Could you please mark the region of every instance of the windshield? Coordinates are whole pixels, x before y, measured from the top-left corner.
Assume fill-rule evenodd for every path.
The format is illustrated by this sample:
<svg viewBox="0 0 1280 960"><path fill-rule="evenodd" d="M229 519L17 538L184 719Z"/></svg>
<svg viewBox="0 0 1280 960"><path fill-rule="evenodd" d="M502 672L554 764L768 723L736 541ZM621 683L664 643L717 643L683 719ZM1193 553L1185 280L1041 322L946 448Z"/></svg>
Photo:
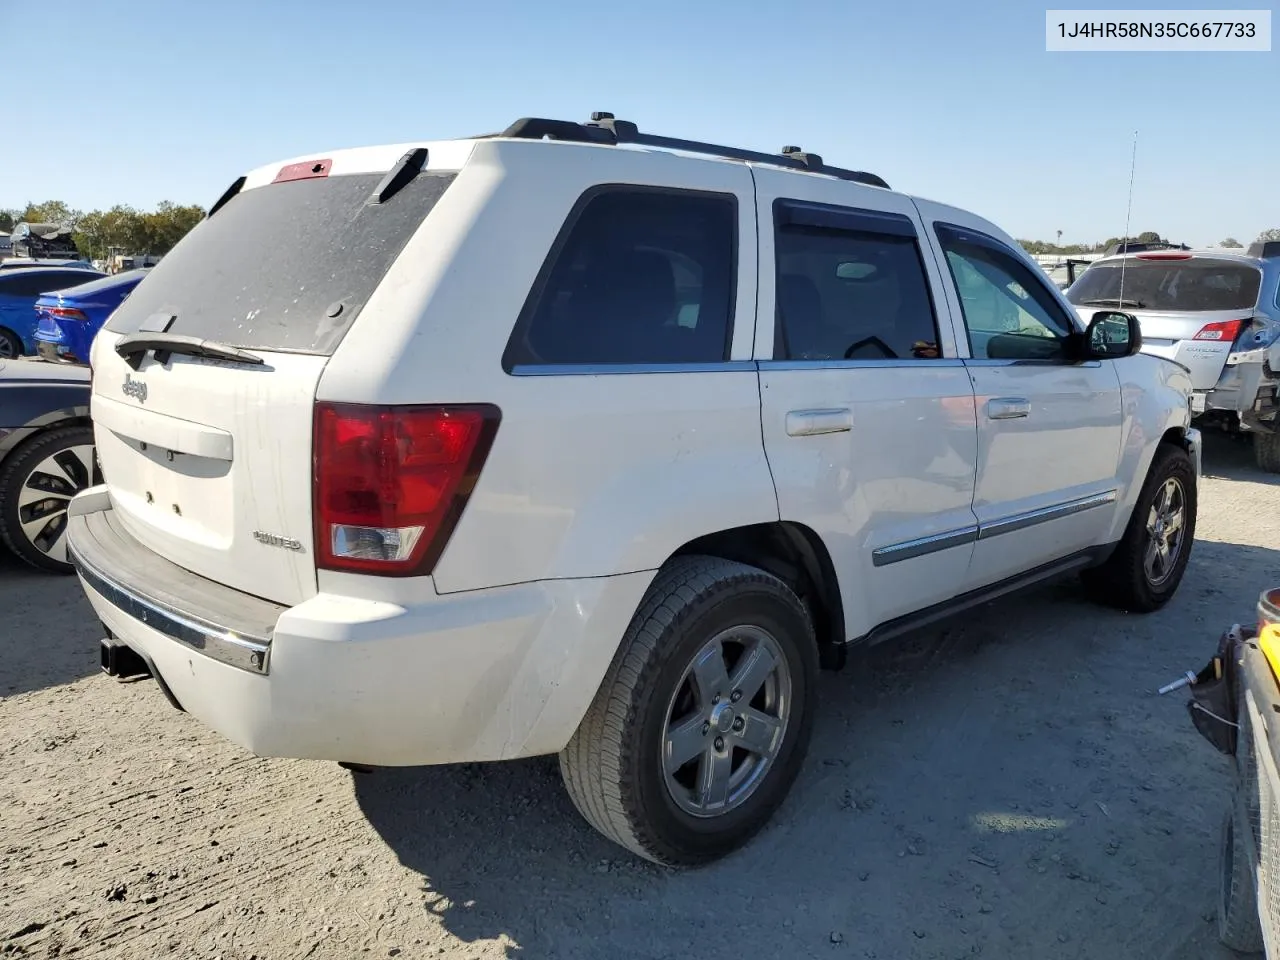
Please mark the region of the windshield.
<svg viewBox="0 0 1280 960"><path fill-rule="evenodd" d="M368 202L383 173L311 178L242 191L182 239L114 313L106 328L117 333L133 333L154 315L177 317L167 328L167 333L187 335L240 347L331 355L409 238L454 179L454 174L422 173L381 205Z"/></svg>
<svg viewBox="0 0 1280 960"><path fill-rule="evenodd" d="M1261 278L1260 270L1247 264L1208 258L1169 261L1131 258L1093 266L1083 273L1067 291L1067 300L1076 305L1112 304L1139 309L1180 312L1202 312L1252 309L1256 304ZM1123 295L1121 291L1121 262L1124 262Z"/></svg>

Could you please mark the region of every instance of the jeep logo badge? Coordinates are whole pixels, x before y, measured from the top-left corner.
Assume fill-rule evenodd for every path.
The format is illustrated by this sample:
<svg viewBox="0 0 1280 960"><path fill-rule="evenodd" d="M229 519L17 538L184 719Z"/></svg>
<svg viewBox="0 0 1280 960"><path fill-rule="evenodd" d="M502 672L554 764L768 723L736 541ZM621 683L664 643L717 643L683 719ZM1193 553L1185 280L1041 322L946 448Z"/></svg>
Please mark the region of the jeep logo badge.
<svg viewBox="0 0 1280 960"><path fill-rule="evenodd" d="M145 403L147 395L147 386L145 382L133 379L127 373L122 388L124 394L135 398L141 403Z"/></svg>

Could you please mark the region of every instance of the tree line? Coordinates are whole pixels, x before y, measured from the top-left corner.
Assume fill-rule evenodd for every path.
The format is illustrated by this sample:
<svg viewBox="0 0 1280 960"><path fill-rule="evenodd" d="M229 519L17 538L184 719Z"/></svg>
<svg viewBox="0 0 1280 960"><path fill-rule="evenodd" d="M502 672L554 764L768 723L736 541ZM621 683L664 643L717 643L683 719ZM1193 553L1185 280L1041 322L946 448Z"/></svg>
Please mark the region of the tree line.
<svg viewBox="0 0 1280 960"><path fill-rule="evenodd" d="M1083 254L1103 253L1110 247L1121 242L1170 242L1155 231L1146 231L1128 238L1114 237L1100 243L1063 245L1049 241L1019 239L1018 243L1031 255L1054 254L1069 256ZM1254 242L1280 241L1280 227L1264 230ZM1218 246L1224 248L1244 248L1243 244L1231 236L1219 242Z"/></svg>
<svg viewBox="0 0 1280 960"><path fill-rule="evenodd" d="M205 209L197 205L183 206L167 201L161 202L153 211L141 211L127 205L117 205L107 210L82 211L73 209L61 201L47 201L43 203L28 203L25 208L0 209L0 230L10 233L18 222L46 223L70 227L78 253L90 259L106 259L113 247L124 253L164 255L205 216Z"/></svg>
<svg viewBox="0 0 1280 960"><path fill-rule="evenodd" d="M0 230L10 233L18 222L50 223L72 227L75 245L80 254L91 259L106 259L111 248L119 248L126 253L163 255L205 216L205 209L197 205L181 206L164 200L154 211L140 211L130 206L116 205L108 210L78 211L61 201L47 201L43 203L28 203L25 208L0 209ZM1101 243L1064 245L1049 241L1021 239L1017 242L1030 254L1071 255L1101 253L1123 239L1113 237ZM1156 231L1146 231L1127 239L1131 242L1161 242L1165 239ZM1280 241L1280 227L1263 231L1256 241ZM1217 245L1224 248L1241 248L1244 244L1229 236Z"/></svg>

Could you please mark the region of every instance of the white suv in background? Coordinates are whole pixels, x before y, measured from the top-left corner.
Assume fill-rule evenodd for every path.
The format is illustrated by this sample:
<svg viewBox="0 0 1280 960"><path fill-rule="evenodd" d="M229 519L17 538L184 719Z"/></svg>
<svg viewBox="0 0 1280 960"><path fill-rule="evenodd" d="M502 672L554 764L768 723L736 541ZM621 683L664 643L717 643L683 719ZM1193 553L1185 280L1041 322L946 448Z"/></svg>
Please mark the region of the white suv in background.
<svg viewBox="0 0 1280 960"><path fill-rule="evenodd" d="M709 861L742 843L765 823L798 774L814 719L818 666L839 666L848 643L880 641L1050 576L1081 572L1097 594L1137 612L1159 608L1178 588L1194 538L1200 455L1181 366L1141 354L1134 318L1105 310L1085 329L1042 272L999 228L964 211L893 192L877 176L834 168L792 147L776 156L654 136L600 113L589 124L526 119L494 137L330 152L256 170L239 180L112 317L93 347L93 420L105 483L72 501L69 549L106 634L102 658L109 673L151 673L174 703L254 753L382 766L497 760L556 753L575 805L598 830L641 856L676 865Z"/></svg>

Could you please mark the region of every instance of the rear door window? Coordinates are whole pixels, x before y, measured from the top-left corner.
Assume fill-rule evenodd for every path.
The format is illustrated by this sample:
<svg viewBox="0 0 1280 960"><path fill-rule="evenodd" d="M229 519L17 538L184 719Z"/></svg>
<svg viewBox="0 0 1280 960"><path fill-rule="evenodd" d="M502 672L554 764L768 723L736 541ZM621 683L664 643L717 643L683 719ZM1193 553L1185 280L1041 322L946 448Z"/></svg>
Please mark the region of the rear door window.
<svg viewBox="0 0 1280 960"><path fill-rule="evenodd" d="M547 261L516 324L503 358L506 370L528 365L708 363L727 359L736 285L736 197L687 191L611 186L589 191L577 205Z"/></svg>
<svg viewBox="0 0 1280 960"><path fill-rule="evenodd" d="M777 284L774 359L803 360L924 360L940 358L938 327L918 241L908 219L873 213L864 230L781 220L776 225ZM895 227L894 232L877 229L880 221ZM845 218L856 224L856 210Z"/></svg>
<svg viewBox="0 0 1280 960"><path fill-rule="evenodd" d="M385 174L379 173L324 177L278 183L243 191L195 228L156 265L111 318L106 328L118 333L136 332L147 319L157 315L175 317L167 331L246 348L331 355L401 250L456 175L424 172L380 205L367 202Z"/></svg>
<svg viewBox="0 0 1280 960"><path fill-rule="evenodd" d="M1112 305L1136 309L1177 312L1208 312L1252 309L1257 303L1262 271L1248 264L1198 257L1185 260L1148 260L1130 258L1123 262L1123 281L1120 261L1093 265L1072 285L1067 295L1072 304L1083 306Z"/></svg>

